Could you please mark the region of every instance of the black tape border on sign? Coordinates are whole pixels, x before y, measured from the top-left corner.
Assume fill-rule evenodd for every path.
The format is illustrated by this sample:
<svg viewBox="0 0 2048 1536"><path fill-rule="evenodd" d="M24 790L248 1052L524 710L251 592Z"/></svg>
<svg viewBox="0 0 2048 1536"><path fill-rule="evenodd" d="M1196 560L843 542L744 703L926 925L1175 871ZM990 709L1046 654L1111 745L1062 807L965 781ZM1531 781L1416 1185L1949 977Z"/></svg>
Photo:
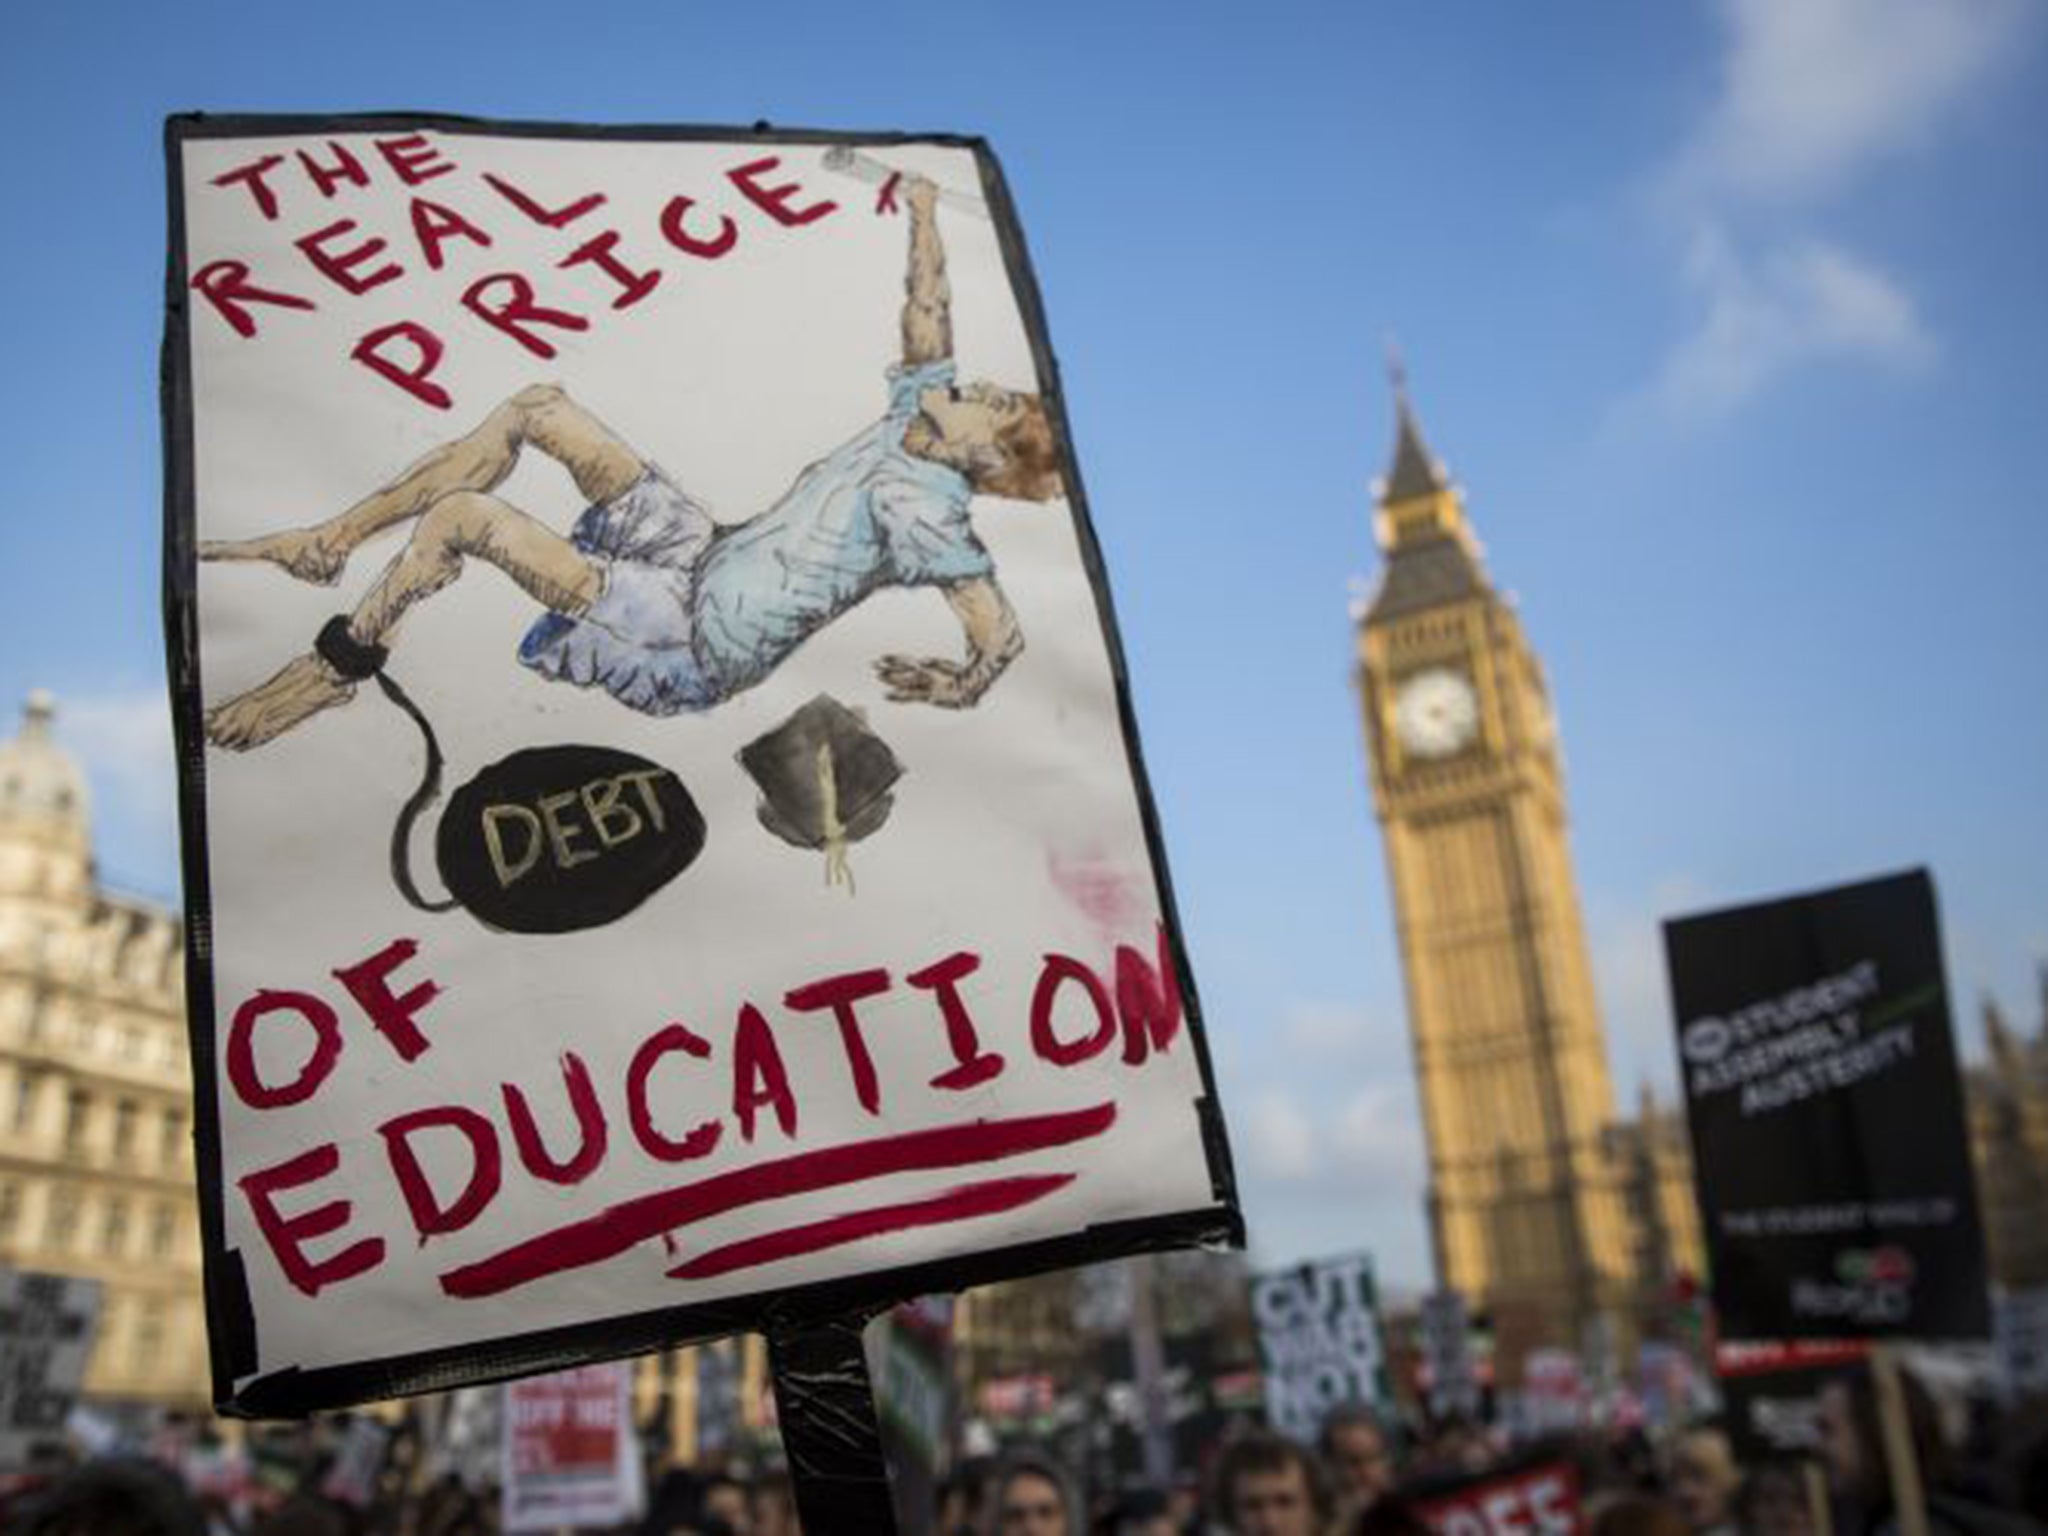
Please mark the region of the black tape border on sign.
<svg viewBox="0 0 2048 1536"><path fill-rule="evenodd" d="M313 1369L288 1368L245 1382L239 1392L216 1393L216 1408L224 1414L248 1418L301 1417L313 1411L462 1386L478 1385L745 1333L792 1334L823 1320L874 1313L910 1297L946 1292L1146 1252L1194 1246L1242 1245L1242 1221L1235 1209L1220 1208L1094 1227L1074 1236L725 1301L602 1318L594 1322L402 1356Z"/></svg>
<svg viewBox="0 0 2048 1536"><path fill-rule="evenodd" d="M179 113L165 122L168 242L165 331L160 366L165 465L162 600L178 776L185 903L185 958L195 1110L194 1133L214 1401L220 1412L243 1417L286 1417L388 1397L482 1383L751 1330L768 1331L903 1299L1145 1252L1197 1245L1243 1247L1246 1233L1202 1015L1172 888L1157 811L1140 746L1125 659L1036 280L1001 165L985 140L973 135L665 125L601 125L495 120L412 112L342 115ZM967 150L974 155L1014 296L1030 339L1041 395L1057 430L1067 497L1112 671L1118 716L1186 1019L1185 1037L1196 1055L1204 1091L1196 1104L1214 1204L1198 1210L1092 1227L1072 1236L712 1304L648 1312L440 1350L313 1370L288 1369L246 1381L257 1345L241 1254L226 1249L216 1061L216 1023L196 587L190 319L181 149L187 140L424 129L447 135L880 147L923 143Z"/></svg>

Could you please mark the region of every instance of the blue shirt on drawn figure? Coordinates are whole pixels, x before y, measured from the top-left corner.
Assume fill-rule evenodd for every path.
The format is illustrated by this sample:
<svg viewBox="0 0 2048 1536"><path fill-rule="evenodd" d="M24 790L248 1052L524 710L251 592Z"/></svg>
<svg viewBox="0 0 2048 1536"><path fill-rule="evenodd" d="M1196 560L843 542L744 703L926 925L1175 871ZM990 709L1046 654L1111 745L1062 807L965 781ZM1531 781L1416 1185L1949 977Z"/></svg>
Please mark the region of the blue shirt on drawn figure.
<svg viewBox="0 0 2048 1536"><path fill-rule="evenodd" d="M951 385L955 370L951 360L891 368L889 410L880 422L807 467L775 506L742 524L722 527L655 468L622 497L584 512L571 537L605 567L605 590L579 618L547 613L532 626L520 648L522 662L549 677L604 689L629 706L657 715L707 709L763 680L808 636L884 586L940 585L994 575L994 564L968 520L972 487L957 469L907 454L902 439L925 391Z"/></svg>

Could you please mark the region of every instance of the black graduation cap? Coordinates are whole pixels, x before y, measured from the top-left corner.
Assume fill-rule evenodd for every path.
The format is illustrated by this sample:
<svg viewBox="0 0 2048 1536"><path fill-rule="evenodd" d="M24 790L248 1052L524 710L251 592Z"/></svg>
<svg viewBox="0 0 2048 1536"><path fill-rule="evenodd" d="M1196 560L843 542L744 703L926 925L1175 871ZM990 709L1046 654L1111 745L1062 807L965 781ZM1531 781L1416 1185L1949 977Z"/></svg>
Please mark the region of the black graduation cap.
<svg viewBox="0 0 2048 1536"><path fill-rule="evenodd" d="M872 835L884 824L893 806L892 787L905 771L887 742L869 728L862 716L828 695L819 694L774 729L740 749L738 759L762 792L756 814L766 829L792 846L828 852L828 880L844 875L843 847Z"/></svg>

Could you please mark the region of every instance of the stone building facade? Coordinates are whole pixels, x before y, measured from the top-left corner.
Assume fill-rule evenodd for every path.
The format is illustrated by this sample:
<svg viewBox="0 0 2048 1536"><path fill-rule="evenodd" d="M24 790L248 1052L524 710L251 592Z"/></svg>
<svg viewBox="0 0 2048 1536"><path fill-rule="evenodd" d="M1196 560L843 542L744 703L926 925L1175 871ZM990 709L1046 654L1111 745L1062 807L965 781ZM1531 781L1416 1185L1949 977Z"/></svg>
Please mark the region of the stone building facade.
<svg viewBox="0 0 2048 1536"><path fill-rule="evenodd" d="M1964 1079L1967 1111L1993 1282L2015 1292L2048 1286L2048 968L2043 969L2040 1019L2030 1035L2014 1030L1995 1001L1984 1001L1987 1059L1966 1069Z"/></svg>
<svg viewBox="0 0 2048 1536"><path fill-rule="evenodd" d="M84 1385L88 1397L107 1405L197 1406L208 1398L207 1354L200 1292L197 1211L193 1184L191 1096L179 918L161 905L109 892L95 880L88 791L81 771L53 738L54 707L46 695L29 700L18 735L0 744L0 1266L96 1278L103 1285L101 1322Z"/></svg>

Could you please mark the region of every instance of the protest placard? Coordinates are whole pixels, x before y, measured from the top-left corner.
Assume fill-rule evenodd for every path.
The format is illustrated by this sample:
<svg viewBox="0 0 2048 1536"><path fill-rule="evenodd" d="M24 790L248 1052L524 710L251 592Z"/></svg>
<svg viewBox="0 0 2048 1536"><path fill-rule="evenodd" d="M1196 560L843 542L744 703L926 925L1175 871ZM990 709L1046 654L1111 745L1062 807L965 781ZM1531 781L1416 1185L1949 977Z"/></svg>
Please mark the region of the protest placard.
<svg viewBox="0 0 2048 1536"><path fill-rule="evenodd" d="M953 1414L953 1300L948 1297L925 1297L897 1306L870 1325L865 1340L898 1524L905 1531L919 1530L936 1504L939 1474L945 1463Z"/></svg>
<svg viewBox="0 0 2048 1536"><path fill-rule="evenodd" d="M1565 1349L1546 1348L1530 1351L1523 1359L1521 1387L1518 1399L1523 1429L1531 1435L1575 1431L1588 1424L1594 1398L1580 1357Z"/></svg>
<svg viewBox="0 0 2048 1536"><path fill-rule="evenodd" d="M744 1364L736 1341L723 1340L706 1343L693 1351L690 1357L694 1373L693 1392L695 1459L714 1464L732 1454L743 1431Z"/></svg>
<svg viewBox="0 0 2048 1536"><path fill-rule="evenodd" d="M386 1425L369 1416L357 1416L347 1424L320 1485L324 1496L357 1509L366 1509L374 1503L389 1451L391 1432Z"/></svg>
<svg viewBox="0 0 2048 1536"><path fill-rule="evenodd" d="M1705 1388L1689 1350L1664 1340L1645 1340L1638 1346L1635 1375L1636 1390L1647 1424L1653 1431L1686 1424L1708 1406L1703 1400Z"/></svg>
<svg viewBox="0 0 2048 1536"><path fill-rule="evenodd" d="M611 1527L641 1514L639 1451L630 1414L630 1369L613 1362L512 1382L505 1390L501 1527L508 1533L555 1531L571 1527Z"/></svg>
<svg viewBox="0 0 2048 1536"><path fill-rule="evenodd" d="M1117 636L1033 279L999 166L979 140L751 131L610 129L421 118L217 118L171 123L167 591L182 784L207 1278L218 1404L237 1414L289 1413L645 1349L924 1293L1153 1247L1241 1240L1227 1146L1138 749Z"/></svg>
<svg viewBox="0 0 2048 1536"><path fill-rule="evenodd" d="M2001 1290L1995 1296L1995 1338L2001 1391L2010 1399L2028 1399L2048 1393L2048 1287L2036 1286Z"/></svg>
<svg viewBox="0 0 2048 1536"><path fill-rule="evenodd" d="M1416 1511L1437 1536L1576 1536L1586 1528L1578 1473L1568 1462L1544 1462L1511 1467L1447 1486L1426 1487L1414 1500Z"/></svg>
<svg viewBox="0 0 2048 1536"><path fill-rule="evenodd" d="M1725 1341L1716 1346L1714 1359L1723 1405L1722 1418L1738 1456L1747 1463L1785 1456L1819 1456L1822 1447L1819 1421L1820 1394L1828 1381L1868 1358L1869 1345L1855 1340L1827 1341L1817 1340L1794 1343Z"/></svg>
<svg viewBox="0 0 2048 1536"><path fill-rule="evenodd" d="M98 1280L30 1272L0 1271L0 1470L22 1468L38 1441L62 1441L96 1335L102 1296Z"/></svg>
<svg viewBox="0 0 2048 1536"><path fill-rule="evenodd" d="M1307 1262L1285 1270L1254 1276L1251 1282L1253 1316L1259 1330L1268 1420L1274 1429L1302 1441L1314 1440L1330 1410L1344 1403L1390 1404L1390 1396L1371 1259L1362 1254Z"/></svg>
<svg viewBox="0 0 2048 1536"><path fill-rule="evenodd" d="M1932 882L1920 871L1668 922L1665 937L1699 1197L1722 1336L1742 1340L1875 1337L1985 1338L1990 1328L1986 1259L1949 1014Z"/></svg>
<svg viewBox="0 0 2048 1536"><path fill-rule="evenodd" d="M1448 1289L1431 1293L1423 1299L1420 1316L1423 1357L1429 1376L1428 1401L1433 1414L1471 1416L1478 1411L1481 1401L1481 1386L1471 1340L1471 1316L1463 1293Z"/></svg>

